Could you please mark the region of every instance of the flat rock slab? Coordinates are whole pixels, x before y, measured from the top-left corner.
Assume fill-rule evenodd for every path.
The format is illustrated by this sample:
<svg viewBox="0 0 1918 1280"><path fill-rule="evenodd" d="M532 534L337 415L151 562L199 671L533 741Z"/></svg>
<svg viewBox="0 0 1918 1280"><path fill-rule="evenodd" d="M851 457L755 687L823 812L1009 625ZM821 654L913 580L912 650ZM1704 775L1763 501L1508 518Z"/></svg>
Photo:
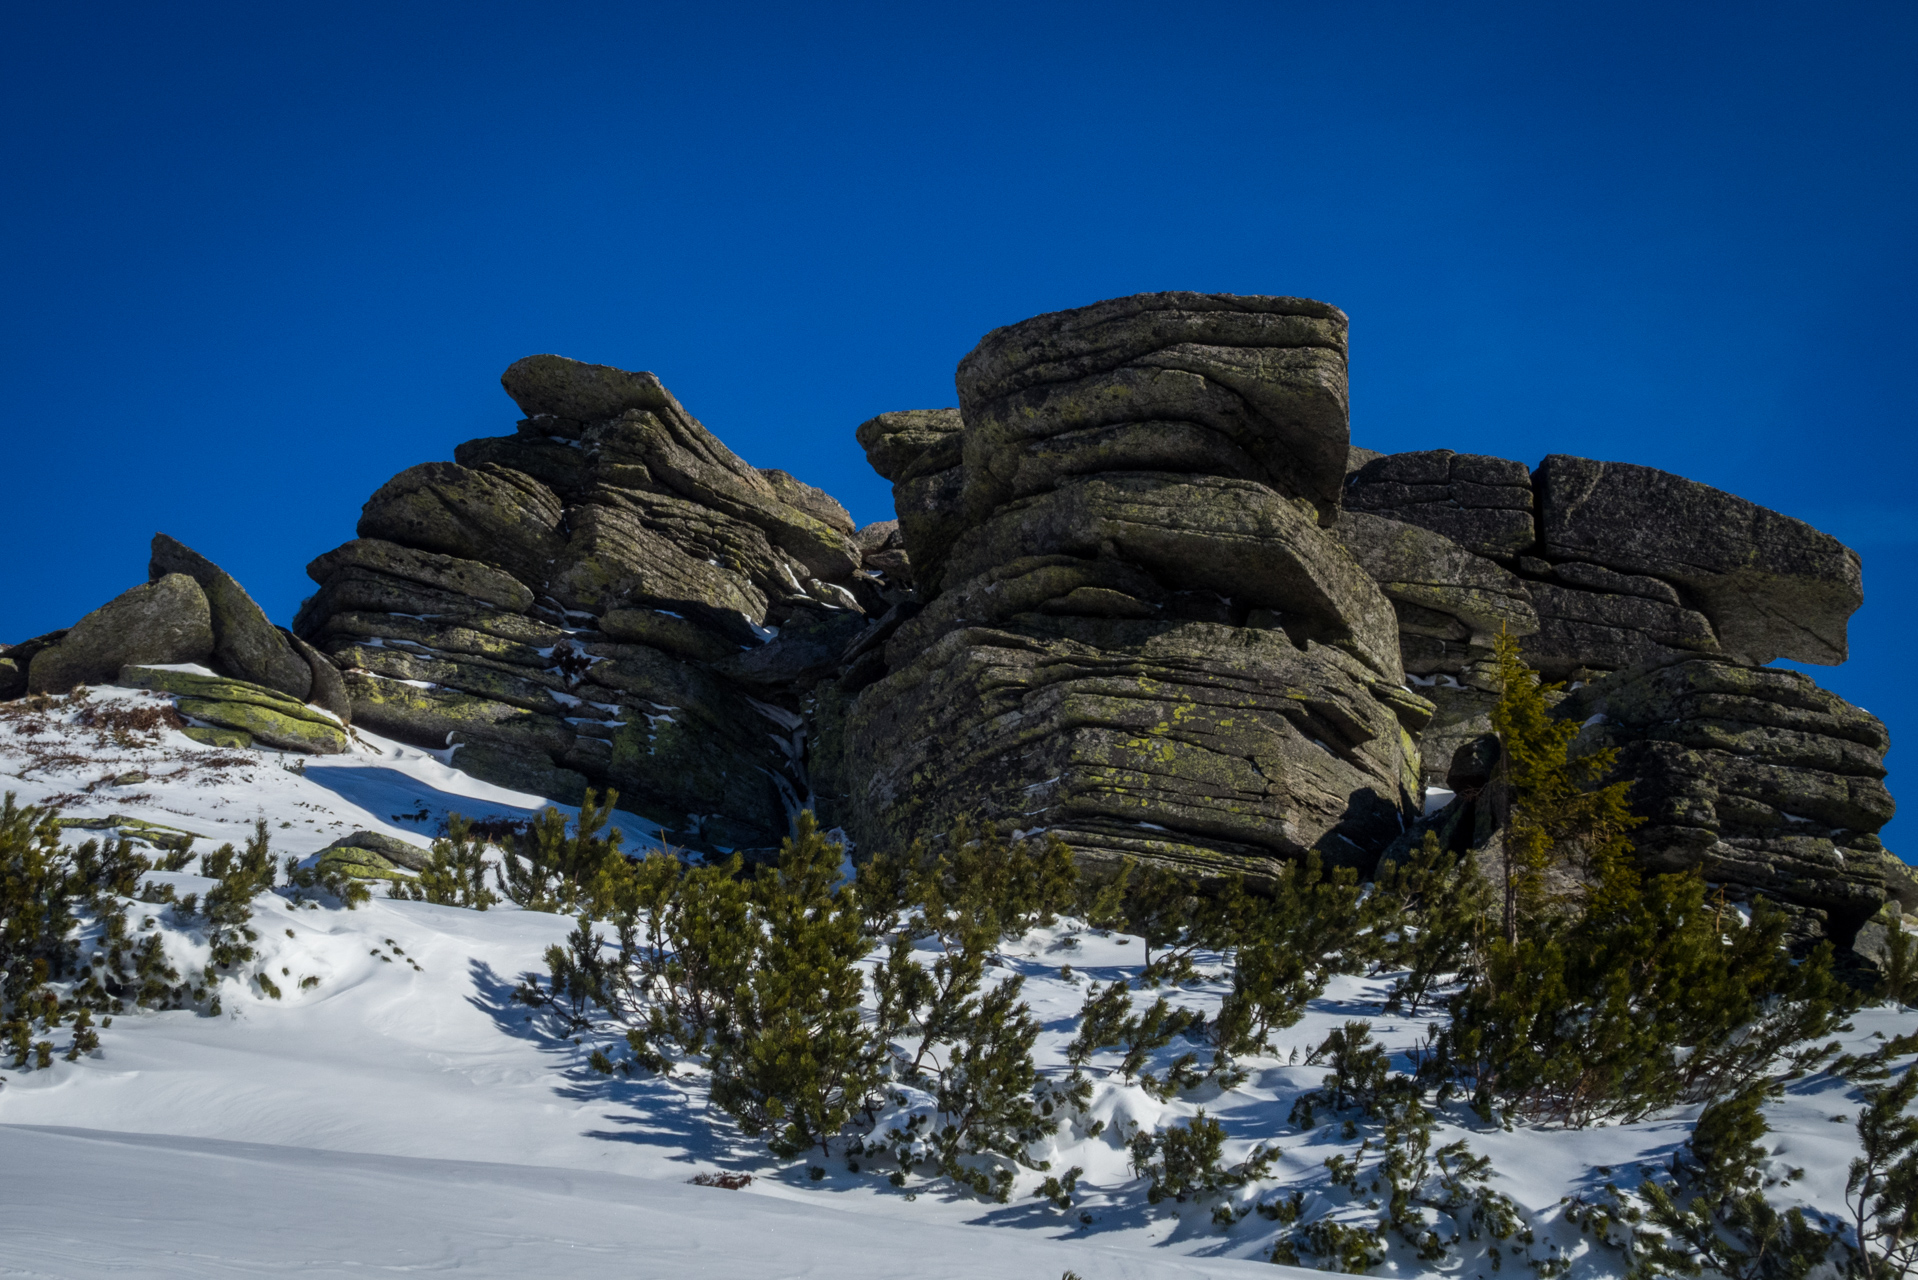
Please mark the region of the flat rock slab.
<svg viewBox="0 0 1918 1280"><path fill-rule="evenodd" d="M1815 664L1837 664L1847 657L1847 619L1863 602L1861 561L1856 553L1812 526L1711 487L1649 467L1552 454L1540 465L1537 481L1541 546L1547 558L1583 561L1625 573L1649 575L1680 586L1711 623L1723 648L1757 666L1782 657Z"/></svg>

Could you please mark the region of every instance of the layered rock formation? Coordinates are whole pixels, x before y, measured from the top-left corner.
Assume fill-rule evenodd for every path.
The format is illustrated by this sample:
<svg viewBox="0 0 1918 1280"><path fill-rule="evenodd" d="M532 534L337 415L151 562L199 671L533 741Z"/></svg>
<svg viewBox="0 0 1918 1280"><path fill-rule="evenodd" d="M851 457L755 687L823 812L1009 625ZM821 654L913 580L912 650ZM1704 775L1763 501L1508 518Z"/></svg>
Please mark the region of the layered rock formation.
<svg viewBox="0 0 1918 1280"><path fill-rule="evenodd" d="M1364 864L1417 807L1418 768L1410 734L1429 719L1430 704L1405 690L1390 604L1326 527L1336 519L1347 451L1344 314L1303 299L1158 294L1041 317L989 334L959 368L960 410L882 415L858 430L875 468L893 480L917 611L852 657L817 782L858 839L894 843L968 817L1056 833L1090 862L1136 855L1203 868L1262 868L1316 846L1336 858Z"/></svg>
<svg viewBox="0 0 1918 1280"><path fill-rule="evenodd" d="M1165 293L1113 300L996 329L958 367L959 408L882 413L856 429L872 466L893 483L897 518L859 529L831 496L782 471L754 469L719 442L650 375L538 355L509 367L501 382L525 415L515 434L472 441L389 480L365 504L355 538L307 566L318 590L283 631L220 569L163 535L154 544L151 579L67 629L0 650L0 697L111 679L174 692L204 741L344 750L348 722L437 749L475 776L568 801L603 786L692 848L770 850L804 805L868 850L939 834L958 818L1059 835L1089 864L1141 857L1193 870L1262 873L1310 849L1362 870L1417 826L1428 788L1450 780L1462 797L1437 823L1465 840L1476 827L1467 796L1485 780L1494 638L1517 636L1530 663L1570 687L1556 714L1578 718L1584 747L1615 746L1646 824L1638 840L1651 867L1700 867L1734 898L1763 893L1792 905L1805 938L1822 932L1868 953L1895 903L1918 910L1918 886L1875 835L1891 815L1880 722L1769 660L1843 661L1848 617L1863 600L1858 557L1822 532L1733 496L1647 467L1553 455L1538 464L1439 450L1381 456L1349 444L1344 314L1306 299ZM368 875L403 857L350 840L333 853ZM210 664L218 680L153 669L187 662Z"/></svg>
<svg viewBox="0 0 1918 1280"><path fill-rule="evenodd" d="M1367 458L1349 474L1338 534L1394 601L1405 668L1413 684L1439 707L1423 742L1427 782L1439 783L1456 747L1489 728L1487 714L1495 696L1489 663L1491 639L1502 629L1522 639L1527 660L1554 681L1591 682L1613 671L1690 654L1711 654L1754 667L1781 657L1826 665L1844 660L1846 620L1863 601L1857 554L1812 527L1721 491L1652 468L1551 455L1534 472L1515 461L1438 450Z"/></svg>
<svg viewBox="0 0 1918 1280"><path fill-rule="evenodd" d="M455 449L455 462L418 465L383 485L364 506L357 538L307 566L320 589L302 608L293 629L341 668L356 721L383 733L432 747L456 745L459 766L489 781L576 801L588 786L618 788L624 806L658 820L682 841L707 847L769 847L785 834L789 813L806 793L804 693L886 602L864 566L851 519L831 497L779 471L758 472L723 446L650 375L538 355L512 365L501 382L526 415L515 435L471 441Z"/></svg>

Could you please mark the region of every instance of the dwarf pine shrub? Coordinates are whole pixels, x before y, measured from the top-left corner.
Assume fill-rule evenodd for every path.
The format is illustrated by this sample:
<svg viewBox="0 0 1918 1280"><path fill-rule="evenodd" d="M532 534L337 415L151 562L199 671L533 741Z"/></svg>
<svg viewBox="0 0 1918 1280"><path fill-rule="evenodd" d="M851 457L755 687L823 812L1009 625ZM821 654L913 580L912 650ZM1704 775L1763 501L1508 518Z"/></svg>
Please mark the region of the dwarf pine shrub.
<svg viewBox="0 0 1918 1280"><path fill-rule="evenodd" d="M1767 1154L1760 1142L1769 1130L1760 1108L1768 1089L1757 1083L1704 1109L1685 1148L1673 1158L1666 1179L1650 1178L1637 1189L1646 1206L1630 1242L1632 1275L1698 1275L1708 1271L1727 1280L1801 1280L1826 1263L1839 1241L1796 1207L1781 1214L1765 1196L1762 1164Z"/></svg>
<svg viewBox="0 0 1918 1280"><path fill-rule="evenodd" d="M1864 1085L1864 1106L1856 1124L1863 1152L1849 1165L1845 1196L1852 1219L1851 1261L1853 1273L1867 1280L1885 1280L1918 1272L1918 1118L1907 1113L1918 1097L1918 1064L1907 1067L1895 1082L1871 1082ZM1908 1042L1899 1047L1909 1053L1914 1046Z"/></svg>
<svg viewBox="0 0 1918 1280"><path fill-rule="evenodd" d="M20 805L10 792L0 806L0 1041L11 1051L15 1069L51 1066L57 1045L47 1038L64 1026L72 1026L65 1057L70 1062L101 1048L95 1014L107 1021L131 1006L175 1009L206 999L206 986L181 981L157 929L140 936L129 922L128 909L152 864L124 840L107 845L92 839L73 849L62 847L56 809ZM208 894L220 917L221 940L232 946L236 918L244 928L243 908L234 905L245 871L233 872L240 859L228 847L223 867L236 878L225 894ZM177 920L193 917L197 904L192 896L175 904L162 894L143 894Z"/></svg>
<svg viewBox="0 0 1918 1280"><path fill-rule="evenodd" d="M1603 866L1587 907L1571 921L1535 930L1515 944L1499 938L1489 947L1483 971L1448 1002L1452 1017L1427 1068L1469 1085L1478 1111L1579 1126L1603 1120L1633 1120L1670 1105L1723 1098L1780 1071L1803 1071L1829 1052L1822 1040L1841 1029L1854 999L1833 972L1828 943L1799 963L1787 952L1784 916L1759 901L1749 922L1708 905L1705 883L1696 874L1643 876L1620 857Z"/></svg>
<svg viewBox="0 0 1918 1280"><path fill-rule="evenodd" d="M1364 903L1369 951L1381 969L1401 971L1384 1006L1389 1011L1401 1009L1415 1017L1443 980L1470 980L1484 953L1492 914L1492 896L1473 856L1442 849L1437 834L1429 831L1408 858L1382 866Z"/></svg>
<svg viewBox="0 0 1918 1280"><path fill-rule="evenodd" d="M1268 1176L1280 1152L1258 1145L1245 1160L1227 1169L1223 1164L1223 1149L1227 1134L1218 1121L1207 1117L1202 1109L1185 1123L1154 1132L1140 1132L1129 1145L1132 1169L1149 1180L1148 1201L1155 1205L1169 1198L1179 1202L1221 1194Z"/></svg>
<svg viewBox="0 0 1918 1280"><path fill-rule="evenodd" d="M488 841L474 834L473 825L460 815L449 815L446 835L432 842L429 863L414 878L389 881L389 897L483 911L502 900L486 883L487 862L485 855Z"/></svg>
<svg viewBox="0 0 1918 1280"><path fill-rule="evenodd" d="M809 811L801 814L794 834L782 846L777 869L753 882L752 908L762 939L754 964L733 999L729 1018L716 1031L710 1056L713 1101L733 1116L747 1135L765 1135L774 1154L790 1157L818 1145L823 1151L872 1092L880 1075L881 1055L862 1025L860 1009L865 977L857 964L872 947L862 928L855 888L838 885L843 847L823 836Z"/></svg>
<svg viewBox="0 0 1918 1280"><path fill-rule="evenodd" d="M1575 726L1549 718L1538 679L1518 659L1515 641L1500 637L1501 696L1493 714L1506 758L1498 784L1507 807L1502 933L1472 955L1463 986L1447 999L1451 1018L1425 1064L1428 1081L1466 1085L1479 1113L1583 1126L1603 1120L1633 1120L1670 1105L1724 1098L1778 1071L1802 1071L1828 1053L1819 1041L1841 1028L1854 1001L1833 973L1829 943L1795 963L1785 947L1785 918L1760 899L1748 921L1721 901L1715 907L1699 874L1641 875L1625 832L1638 821L1624 809L1624 786L1601 783L1612 754L1569 755ZM1583 887L1574 900L1548 898L1545 873L1553 867L1574 869Z"/></svg>
<svg viewBox="0 0 1918 1280"><path fill-rule="evenodd" d="M616 910L611 898L627 869L619 829L608 826L619 795L609 789L601 800L590 788L583 798L577 819L570 822L564 813L552 806L540 812L526 830L514 836L509 854L500 861L499 885L509 899L528 910L569 915L584 910L595 918L604 918ZM465 831L458 842L449 844L449 862L466 839Z"/></svg>

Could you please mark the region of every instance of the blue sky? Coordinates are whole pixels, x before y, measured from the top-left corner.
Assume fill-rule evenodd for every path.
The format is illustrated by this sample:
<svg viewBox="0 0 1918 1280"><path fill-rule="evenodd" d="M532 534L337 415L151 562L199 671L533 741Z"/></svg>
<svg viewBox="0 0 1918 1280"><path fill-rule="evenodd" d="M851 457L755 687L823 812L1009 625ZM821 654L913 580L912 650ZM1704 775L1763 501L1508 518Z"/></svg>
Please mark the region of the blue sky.
<svg viewBox="0 0 1918 1280"><path fill-rule="evenodd" d="M1040 312L1154 288L1301 294L1337 303L1352 316L1353 439L1384 451L1442 446L1527 460L1559 451L1662 466L1822 525L1865 555L1868 602L1852 622L1853 661L1813 675L1888 720L1897 741L1918 730L1918 696L1902 668L1918 585L1911 406L1918 401L1917 9L1909 5L651 5L15 5L1 39L0 370L5 374L0 639L57 628L144 577L147 538L162 528L225 565L281 621L310 589L302 565L350 536L362 501L393 472L514 424L496 376L514 358L543 350L655 372L738 453L829 488L863 521L889 516L889 487L866 468L851 429L879 410L954 404L952 368L986 330Z"/></svg>

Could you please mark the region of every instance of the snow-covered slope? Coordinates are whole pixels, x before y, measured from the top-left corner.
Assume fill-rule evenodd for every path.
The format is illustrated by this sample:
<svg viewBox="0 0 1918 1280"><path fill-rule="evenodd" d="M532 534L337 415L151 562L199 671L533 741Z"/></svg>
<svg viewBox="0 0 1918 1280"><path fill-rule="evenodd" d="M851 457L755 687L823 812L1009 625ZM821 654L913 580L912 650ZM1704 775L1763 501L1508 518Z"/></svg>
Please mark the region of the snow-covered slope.
<svg viewBox="0 0 1918 1280"><path fill-rule="evenodd" d="M1324 1158L1352 1147L1331 1124L1301 1133L1285 1123L1294 1099L1325 1073L1301 1060L1335 1025L1363 1017L1396 1055L1415 1048L1428 1021L1380 1014L1388 977L1339 979L1237 1090L1202 1089L1166 1103L1102 1070L1089 1115L1054 1139L1053 1168L1086 1170L1070 1211L1033 1197L1039 1175L1025 1177L1005 1206L923 1180L899 1189L836 1158L811 1177L808 1160L776 1161L709 1105L699 1077L609 1079L586 1065L596 1042L561 1039L511 996L572 921L502 905L484 913L378 897L356 910L302 906L265 894L254 906L260 961L285 993L276 1001L229 981L218 1018L187 1011L127 1013L113 1020L98 1055L6 1075L0 1094L0 1275L307 1274L459 1268L475 1275L549 1275L562 1268L645 1276L1017 1276L1038 1278L1263 1274L1278 1225L1255 1213L1222 1228L1207 1204L1148 1204L1123 1139L1205 1110L1227 1128L1229 1161L1263 1141L1282 1151L1271 1178L1237 1195L1241 1206L1304 1188L1309 1213L1345 1204L1328 1186ZM70 705L0 719L0 788L31 804L57 799L69 817L131 816L199 832L196 852L245 838L264 815L278 854L310 854L346 832L367 827L423 842L449 814L527 817L545 801L470 780L435 755L366 735L350 756L321 759L205 748L169 730L153 736L80 727ZM1560 1219L1561 1201L1666 1160L1688 1135L1690 1115L1580 1132L1490 1129L1454 1112L1439 1140L1462 1136L1495 1163L1495 1184L1532 1215L1540 1255L1572 1258L1574 1274L1613 1274L1620 1260ZM1004 947L987 981L1018 972L1044 1030L1037 1055L1043 1071L1064 1074L1064 1048L1087 987L1138 970L1140 941L1075 929L1069 921ZM1776 1172L1806 1171L1776 1190L1781 1201L1838 1210L1853 1131L1858 1096L1841 1082L1815 1075L1770 1109ZM1912 1015L1866 1010L1850 1041L1914 1028ZM750 1173L743 1191L686 1185L696 1173ZM202 894L213 882L192 874L153 872L148 879ZM94 689L90 706L140 706L149 695ZM1212 1013L1224 988L1209 981L1179 998ZM1411 1275L1423 1268L1397 1253L1379 1271ZM622 819L631 846L652 838L643 820ZM191 963L192 938L169 933L169 951ZM1468 1275L1485 1265L1481 1256L1439 1267Z"/></svg>

